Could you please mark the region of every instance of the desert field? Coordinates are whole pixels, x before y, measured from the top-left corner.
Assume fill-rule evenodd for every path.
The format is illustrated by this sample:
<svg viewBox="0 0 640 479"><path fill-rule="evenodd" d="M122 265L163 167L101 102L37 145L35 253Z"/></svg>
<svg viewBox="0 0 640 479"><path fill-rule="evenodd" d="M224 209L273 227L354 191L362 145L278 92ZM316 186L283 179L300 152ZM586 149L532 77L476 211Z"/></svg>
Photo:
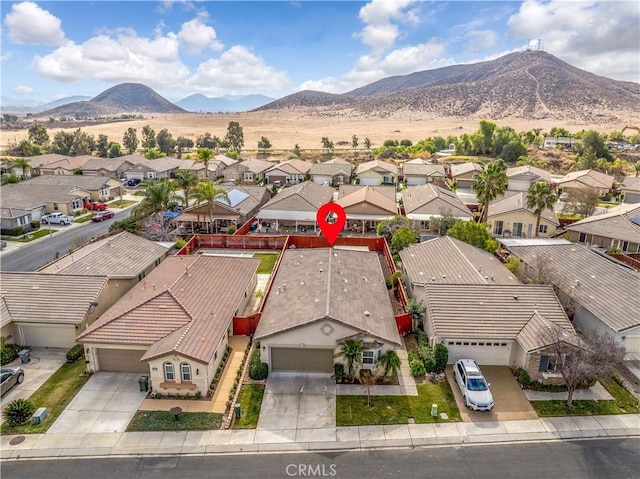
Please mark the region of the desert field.
<svg viewBox="0 0 640 479"><path fill-rule="evenodd" d="M165 128L175 137L184 136L194 140L206 132L219 137L224 137L229 121L238 121L244 130L245 150L255 150L261 137L265 136L270 140L273 150L291 150L297 143L303 150L322 149L321 138L326 136L333 142L336 150L349 149L354 133L359 139L361 148L366 136L370 139L374 148L388 139L409 139L414 143L426 137L456 135L473 132L478 129L479 118L437 118L418 113L400 113L388 118L347 116L334 111L317 112L313 114L292 110L276 112L253 112L214 114L145 114L145 119L82 126L82 130L96 137L100 134L106 134L110 141L122 142L123 133L130 127L136 128L140 139L143 126L148 124L157 132ZM593 129L603 132L623 129L623 123L593 125L550 119L531 120L512 118L505 120L494 120L500 126L509 126L518 131L540 128L547 131L554 126L563 127L572 132L584 129ZM27 130L8 131L2 130L0 140L0 145L3 149L11 143L18 143L27 136ZM51 137L61 128L48 128ZM70 121L68 130L78 128ZM47 126L47 121L42 121L43 125Z"/></svg>

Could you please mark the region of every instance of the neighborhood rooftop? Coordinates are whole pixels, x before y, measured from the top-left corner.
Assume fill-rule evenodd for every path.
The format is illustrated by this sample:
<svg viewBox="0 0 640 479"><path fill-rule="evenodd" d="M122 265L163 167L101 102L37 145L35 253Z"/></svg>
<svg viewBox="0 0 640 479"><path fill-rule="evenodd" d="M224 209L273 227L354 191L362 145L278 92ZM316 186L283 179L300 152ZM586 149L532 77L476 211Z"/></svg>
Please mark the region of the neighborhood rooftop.
<svg viewBox="0 0 640 479"><path fill-rule="evenodd" d="M527 207L527 192L523 191L514 193L509 192L503 196L498 198L490 203L488 211L488 216L490 217L521 210L524 210L532 212L532 210ZM552 209L546 209L542 211L541 217L554 224L559 225L559 222L556 215Z"/></svg>
<svg viewBox="0 0 640 479"><path fill-rule="evenodd" d="M619 239L636 243L640 243L640 204L624 204L613 208L602 214L592 216L568 225L565 229L597 236L612 237Z"/></svg>
<svg viewBox="0 0 640 479"><path fill-rule="evenodd" d="M402 191L403 204L408 218L418 220L427 220L434 216L441 216L449 214L456 218L464 217L472 219L473 215L469 209L455 194L448 190L432 184L426 184L424 185L412 186Z"/></svg>

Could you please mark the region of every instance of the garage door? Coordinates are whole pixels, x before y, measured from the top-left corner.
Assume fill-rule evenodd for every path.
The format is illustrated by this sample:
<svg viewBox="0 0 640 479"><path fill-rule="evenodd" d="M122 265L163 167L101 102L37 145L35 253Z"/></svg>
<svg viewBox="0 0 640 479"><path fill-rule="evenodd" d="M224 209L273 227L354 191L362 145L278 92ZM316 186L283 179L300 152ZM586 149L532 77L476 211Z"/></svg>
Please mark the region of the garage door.
<svg viewBox="0 0 640 479"><path fill-rule="evenodd" d="M316 372L333 372L333 368L334 358L332 349L320 349L278 348L271 348L271 369L274 371L293 371Z"/></svg>
<svg viewBox="0 0 640 479"><path fill-rule="evenodd" d="M22 345L34 347L44 347L69 348L75 345L75 327L72 325L58 325L33 324L29 325L19 325L19 328L22 340Z"/></svg>
<svg viewBox="0 0 640 479"><path fill-rule="evenodd" d="M360 180L359 184L362 185L371 185L375 186L380 185L380 180L379 178L371 177L361 177Z"/></svg>
<svg viewBox="0 0 640 479"><path fill-rule="evenodd" d="M449 351L449 363L453 363L460 359L474 359L480 365L509 365L511 343L495 342L485 342L474 340L476 341L452 341L444 342Z"/></svg>
<svg viewBox="0 0 640 479"><path fill-rule="evenodd" d="M142 350L110 349L99 348L97 351L99 370L113 372L149 373L149 369L148 364L140 361L140 359L146 351Z"/></svg>
<svg viewBox="0 0 640 479"><path fill-rule="evenodd" d="M624 359L627 360L640 360L640 336L636 335L630 335L625 337L624 341L624 345L626 349L626 353Z"/></svg>

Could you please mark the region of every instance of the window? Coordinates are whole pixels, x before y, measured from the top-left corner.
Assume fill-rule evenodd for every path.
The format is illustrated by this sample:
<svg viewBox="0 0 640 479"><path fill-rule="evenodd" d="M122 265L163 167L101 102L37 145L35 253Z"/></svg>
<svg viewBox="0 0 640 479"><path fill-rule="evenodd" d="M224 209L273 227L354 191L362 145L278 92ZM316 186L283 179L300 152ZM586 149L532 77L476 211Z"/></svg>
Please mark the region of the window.
<svg viewBox="0 0 640 479"><path fill-rule="evenodd" d="M578 242L582 243L586 242L586 233L579 233L579 237Z"/></svg>
<svg viewBox="0 0 640 479"><path fill-rule="evenodd" d="M172 363L164 363L164 368L165 380L174 380L174 367Z"/></svg>
<svg viewBox="0 0 640 479"><path fill-rule="evenodd" d="M108 188L105 188L100 190L100 196L103 197L107 197L109 196L109 192Z"/></svg>
<svg viewBox="0 0 640 479"><path fill-rule="evenodd" d="M57 203L53 203L53 207L55 211L58 211L59 208Z"/></svg>
<svg viewBox="0 0 640 479"><path fill-rule="evenodd" d="M247 172L248 173L244 173L244 180L247 181L253 181L253 173Z"/></svg>
<svg viewBox="0 0 640 479"><path fill-rule="evenodd" d="M186 363L182 363L181 366L182 381L191 381L191 371L190 364Z"/></svg>
<svg viewBox="0 0 640 479"><path fill-rule="evenodd" d="M144 271L142 272L138 275L138 280L141 281L146 275L146 274Z"/></svg>
<svg viewBox="0 0 640 479"><path fill-rule="evenodd" d="M544 234L548 233L547 232L547 225L541 224L540 223L538 232Z"/></svg>
<svg viewBox="0 0 640 479"><path fill-rule="evenodd" d="M503 232L503 221L495 221L494 223L493 234L496 235L501 235Z"/></svg>
<svg viewBox="0 0 640 479"><path fill-rule="evenodd" d="M157 176L156 172L148 171L147 174L147 178L152 179L156 179L157 177Z"/></svg>
<svg viewBox="0 0 640 479"><path fill-rule="evenodd" d="M82 206L82 204L80 200L78 199L72 201L72 209L75 210L80 209Z"/></svg>
<svg viewBox="0 0 640 479"><path fill-rule="evenodd" d="M522 230L523 224L521 223L514 223L513 226L513 232L512 230L513 236L518 237L522 236Z"/></svg>
<svg viewBox="0 0 640 479"><path fill-rule="evenodd" d="M375 355L373 350L366 350L362 352L362 364L366 366L367 365L373 365L374 361Z"/></svg>

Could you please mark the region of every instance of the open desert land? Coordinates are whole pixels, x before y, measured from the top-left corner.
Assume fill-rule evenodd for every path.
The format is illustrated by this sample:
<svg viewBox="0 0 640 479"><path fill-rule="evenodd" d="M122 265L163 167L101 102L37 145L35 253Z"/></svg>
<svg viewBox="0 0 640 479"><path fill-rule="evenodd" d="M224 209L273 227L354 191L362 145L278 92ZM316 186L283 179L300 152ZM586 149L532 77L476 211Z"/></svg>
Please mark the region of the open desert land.
<svg viewBox="0 0 640 479"><path fill-rule="evenodd" d="M399 112L387 118L358 116L345 113L340 110L309 111L291 110L215 114L145 114L143 119L81 126L82 130L97 137L100 133L107 135L110 141L121 142L124 133L129 127L136 128L140 139L143 126L150 125L157 132L165 128L175 137L182 136L195 140L206 132L224 138L229 121L237 121L243 128L245 144L244 150L254 150L262 135L270 140L273 150L291 150L297 144L303 149L322 149L321 137L329 137L337 150L350 148L353 134L357 136L362 147L364 139L368 137L374 148L381 145L387 139L409 139L415 143L421 139L432 136L459 135L476 131L481 117L436 117L414 112ZM563 127L572 132L589 129L605 132L623 129L625 122L590 124L554 118L534 119L511 118L494 121L500 126L509 126L518 132L538 127L547 132L554 126ZM10 143L17 143L27 137L28 131L24 129L12 131L3 130L0 145L4 148ZM82 122L69 122L69 129L77 129ZM48 128L50 138L61 128ZM47 119L40 119L41 123L47 128Z"/></svg>

